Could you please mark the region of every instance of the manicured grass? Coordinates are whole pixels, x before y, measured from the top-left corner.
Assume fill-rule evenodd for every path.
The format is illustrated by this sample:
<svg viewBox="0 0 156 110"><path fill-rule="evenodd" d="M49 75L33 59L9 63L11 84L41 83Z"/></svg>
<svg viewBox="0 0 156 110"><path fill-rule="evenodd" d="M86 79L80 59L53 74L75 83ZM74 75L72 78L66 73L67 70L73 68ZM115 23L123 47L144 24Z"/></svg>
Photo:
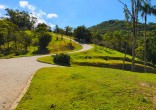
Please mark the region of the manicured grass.
<svg viewBox="0 0 156 110"><path fill-rule="evenodd" d="M54 64L53 59L53 57L51 56L43 56L45 57L41 57L37 59L37 61L50 64Z"/></svg>
<svg viewBox="0 0 156 110"><path fill-rule="evenodd" d="M101 57L106 56L113 57L117 58L115 57L120 58L121 56L121 59L124 55L124 54L114 50L110 49L109 48L105 49L104 48L99 46L96 46L92 49L84 52L76 53L72 53L71 55L73 64L75 61L86 61L86 59L90 59L94 58L99 59ZM52 61L53 58L51 56L48 56L40 58L39 57L38 61L51 64L54 64ZM128 57L130 57L129 55Z"/></svg>
<svg viewBox="0 0 156 110"><path fill-rule="evenodd" d="M94 48L88 51L77 53L70 54L71 56L71 64L75 66L86 66L103 67L119 69L122 69L123 65L123 62L124 54L120 52L110 49L98 46L95 46ZM51 64L54 64L52 56L45 56L47 57L42 57L38 59L38 61ZM144 72L144 66L142 61L139 61L139 59L136 59L136 71L139 72ZM131 56L129 55L127 55L125 64L125 68L123 69L130 71L131 69ZM156 73L156 69L151 66L153 65L150 65L146 67L148 72Z"/></svg>
<svg viewBox="0 0 156 110"><path fill-rule="evenodd" d="M35 75L29 88L27 92L22 99L16 109L17 110L48 110L52 109L59 110L98 110L129 110L156 110L156 74L143 74L131 72L105 68L87 67L75 67L63 68L57 67L55 68L44 68L39 70Z"/></svg>
<svg viewBox="0 0 156 110"><path fill-rule="evenodd" d="M105 67L118 69L122 69L123 65L124 53L119 52L108 48L107 49L103 47L97 46L96 45L93 49L86 52L84 52L72 54L71 55L72 60L71 60L73 65L86 66ZM143 61L140 61L140 60L136 58L135 71L138 72L144 72L144 65ZM133 58L129 55L127 55L126 58L124 69L130 71L131 69L131 58ZM147 68L147 72L149 72L156 73L156 69L152 66L154 65L148 64Z"/></svg>

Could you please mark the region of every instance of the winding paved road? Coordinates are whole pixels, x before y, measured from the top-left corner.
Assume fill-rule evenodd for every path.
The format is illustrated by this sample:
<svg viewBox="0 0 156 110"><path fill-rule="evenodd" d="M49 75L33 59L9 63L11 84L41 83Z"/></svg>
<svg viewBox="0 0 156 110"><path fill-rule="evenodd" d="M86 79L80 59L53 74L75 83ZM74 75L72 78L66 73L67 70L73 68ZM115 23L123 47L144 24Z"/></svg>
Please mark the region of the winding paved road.
<svg viewBox="0 0 156 110"><path fill-rule="evenodd" d="M22 93L27 86L29 86L28 83L31 79L34 73L39 69L45 67L55 67L58 65L53 65L41 63L37 61L38 58L43 56L34 56L32 57L23 57L19 58L5 59L0 59L0 110L11 110L13 107L13 105L17 106L17 99L21 97L22 95ZM92 48L92 46L85 44L81 44L83 48L82 49L78 51L73 51L75 52L79 52L88 50ZM74 52L69 52L72 53ZM46 55L42 55L44 56Z"/></svg>

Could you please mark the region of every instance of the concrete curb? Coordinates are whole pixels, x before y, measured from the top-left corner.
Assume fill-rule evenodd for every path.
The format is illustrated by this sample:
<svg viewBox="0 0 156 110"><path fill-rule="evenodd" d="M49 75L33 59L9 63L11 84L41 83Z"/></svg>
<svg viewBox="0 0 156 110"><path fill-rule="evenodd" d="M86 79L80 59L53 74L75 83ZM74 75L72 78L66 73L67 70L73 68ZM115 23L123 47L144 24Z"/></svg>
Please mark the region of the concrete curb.
<svg viewBox="0 0 156 110"><path fill-rule="evenodd" d="M30 85L34 75L35 75L36 71L35 74L34 72L26 83L20 94L19 94L17 98L11 106L9 106L8 110L14 110L17 106L20 101L27 91Z"/></svg>

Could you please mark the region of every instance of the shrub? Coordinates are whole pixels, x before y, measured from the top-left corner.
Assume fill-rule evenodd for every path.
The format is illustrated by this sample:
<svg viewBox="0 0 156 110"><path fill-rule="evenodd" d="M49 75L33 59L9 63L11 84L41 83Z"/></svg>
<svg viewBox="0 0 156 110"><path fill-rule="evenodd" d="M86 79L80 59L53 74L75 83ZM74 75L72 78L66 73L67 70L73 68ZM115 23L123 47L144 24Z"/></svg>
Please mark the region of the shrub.
<svg viewBox="0 0 156 110"><path fill-rule="evenodd" d="M51 34L47 33L44 34L39 37L39 46L40 50L46 50L46 48L51 40L52 38Z"/></svg>
<svg viewBox="0 0 156 110"><path fill-rule="evenodd" d="M74 48L74 47L71 42L70 44L69 42L68 47L69 49L73 50Z"/></svg>
<svg viewBox="0 0 156 110"><path fill-rule="evenodd" d="M60 54L56 54L54 57L53 61L55 64L64 65L70 65L70 55L62 53Z"/></svg>

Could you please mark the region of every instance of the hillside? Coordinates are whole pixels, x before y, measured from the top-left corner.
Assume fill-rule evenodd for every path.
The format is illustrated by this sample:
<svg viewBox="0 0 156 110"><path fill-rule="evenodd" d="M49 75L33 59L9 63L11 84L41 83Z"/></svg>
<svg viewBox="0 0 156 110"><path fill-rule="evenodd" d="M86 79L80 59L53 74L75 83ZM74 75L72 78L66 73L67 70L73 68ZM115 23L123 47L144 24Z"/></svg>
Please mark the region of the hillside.
<svg viewBox="0 0 156 110"><path fill-rule="evenodd" d="M110 32L116 31L123 30L126 28L126 22L123 20L108 20L110 21L105 21L101 23L91 27L89 27L89 30L93 32L100 33L98 34L103 34L109 31ZM156 23L149 23L147 26L147 30L154 31L156 28ZM139 29L141 31L143 31L144 24L140 23L138 23Z"/></svg>
<svg viewBox="0 0 156 110"><path fill-rule="evenodd" d="M70 54L71 58L71 66L84 66L101 67L117 69L122 69L123 65L124 54L115 50L107 48L104 48L100 46L95 46L94 48L88 51L77 53ZM45 56L40 58L37 60L40 62L51 64L54 64L52 56ZM143 62L138 59L136 59L136 72L144 72ZM131 56L129 55L127 55L125 64L124 69L130 71L131 69ZM148 72L151 73L156 73L156 69L150 64L148 64L147 69Z"/></svg>

